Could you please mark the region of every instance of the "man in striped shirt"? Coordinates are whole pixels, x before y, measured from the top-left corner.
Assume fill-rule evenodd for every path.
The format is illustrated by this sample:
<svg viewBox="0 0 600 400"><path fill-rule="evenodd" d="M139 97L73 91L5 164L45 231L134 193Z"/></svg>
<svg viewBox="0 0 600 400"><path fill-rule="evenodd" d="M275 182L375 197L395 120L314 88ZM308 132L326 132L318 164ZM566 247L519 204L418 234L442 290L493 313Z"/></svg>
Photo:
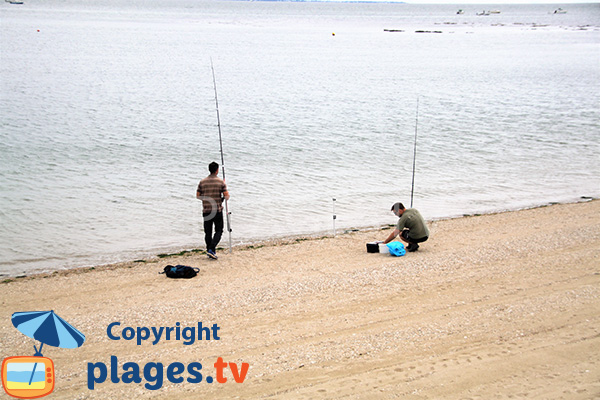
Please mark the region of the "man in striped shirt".
<svg viewBox="0 0 600 400"><path fill-rule="evenodd" d="M217 260L216 247L221 239L223 228L223 200L227 200L230 198L225 182L217 176L219 168L219 163L213 162L208 165L210 175L200 181L197 189L196 198L203 201L203 216L206 248L208 257ZM213 224L214 226L214 237L213 234Z"/></svg>

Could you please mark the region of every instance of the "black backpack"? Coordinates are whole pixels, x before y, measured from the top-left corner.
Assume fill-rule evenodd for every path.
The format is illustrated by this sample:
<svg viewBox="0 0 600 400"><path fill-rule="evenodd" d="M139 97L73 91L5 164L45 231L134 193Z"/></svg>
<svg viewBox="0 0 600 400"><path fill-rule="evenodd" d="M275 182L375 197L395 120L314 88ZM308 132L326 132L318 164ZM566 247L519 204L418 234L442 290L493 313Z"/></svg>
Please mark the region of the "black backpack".
<svg viewBox="0 0 600 400"><path fill-rule="evenodd" d="M182 278L187 279L195 277L199 271L199 268L193 268L189 266L182 265L178 265L172 266L173 265L168 265L164 267L164 271L158 274L166 274L167 277L172 278Z"/></svg>

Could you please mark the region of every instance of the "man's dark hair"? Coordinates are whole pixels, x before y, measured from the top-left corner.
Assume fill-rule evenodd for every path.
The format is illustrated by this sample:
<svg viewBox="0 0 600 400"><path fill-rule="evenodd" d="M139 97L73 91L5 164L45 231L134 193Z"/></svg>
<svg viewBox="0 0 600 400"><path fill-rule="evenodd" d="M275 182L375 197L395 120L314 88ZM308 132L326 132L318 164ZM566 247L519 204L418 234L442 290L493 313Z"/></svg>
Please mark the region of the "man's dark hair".
<svg viewBox="0 0 600 400"><path fill-rule="evenodd" d="M208 167L210 173L213 174L217 172L219 168L219 164L215 162L211 162Z"/></svg>
<svg viewBox="0 0 600 400"><path fill-rule="evenodd" d="M401 202L397 202L392 206L391 211L398 212L399 210L403 210L405 209L404 205Z"/></svg>

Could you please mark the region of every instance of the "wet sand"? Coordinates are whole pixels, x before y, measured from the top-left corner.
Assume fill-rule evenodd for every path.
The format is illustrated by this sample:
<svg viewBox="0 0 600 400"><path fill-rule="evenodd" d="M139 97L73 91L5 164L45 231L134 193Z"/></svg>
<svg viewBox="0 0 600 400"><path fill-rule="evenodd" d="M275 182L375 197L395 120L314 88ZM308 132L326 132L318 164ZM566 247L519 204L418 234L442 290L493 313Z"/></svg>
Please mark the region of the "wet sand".
<svg viewBox="0 0 600 400"><path fill-rule="evenodd" d="M555 205L527 210L431 222L431 239L416 252L402 257L365 253L365 242L385 239L390 230L373 230L349 233L330 238L290 241L221 253L218 262L195 254L11 280L0 285L0 357L33 355L33 341L14 329L9 318L14 311L53 310L86 335L86 343L76 350L44 346L44 355L54 361L57 375L53 399L213 398L340 399L491 399L495 398L564 399L592 399L600 396L600 201ZM187 346L182 340L143 341L110 340L106 328L115 321L112 334L121 336L125 327L190 327L218 325L219 340L202 338ZM190 371L181 372L182 384L168 381L166 367L177 362L187 367L194 362L202 363L203 382L189 383ZM200 275L190 280L173 280L158 274L166 264L184 264L200 268ZM223 373L228 382L218 384L214 364L219 356L241 370L242 363L250 364L244 383L236 383L229 367ZM121 378L125 362L136 363L141 370L141 383L112 383L111 372ZM152 362L164 363L164 380L159 390L145 388L157 369L145 378L142 370ZM88 363L107 365L107 380L88 390ZM116 372L109 368L112 355L118 358ZM207 384L206 376L216 379Z"/></svg>

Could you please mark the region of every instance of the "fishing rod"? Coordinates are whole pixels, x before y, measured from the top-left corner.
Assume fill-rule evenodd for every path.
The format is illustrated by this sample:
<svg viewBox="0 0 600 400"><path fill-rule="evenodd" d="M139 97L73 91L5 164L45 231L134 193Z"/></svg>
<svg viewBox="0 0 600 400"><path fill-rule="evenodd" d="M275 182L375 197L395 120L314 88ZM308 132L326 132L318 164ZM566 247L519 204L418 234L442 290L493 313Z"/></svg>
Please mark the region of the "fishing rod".
<svg viewBox="0 0 600 400"><path fill-rule="evenodd" d="M215 96L216 111L218 126L220 148L221 160L221 168L224 182L226 178L225 174L225 170L223 150L222 138L220 118L218 102L218 97L217 92L216 81L213 62L211 57L211 66ZM227 225L227 229L229 236L229 252L232 252L232 233L230 218L230 213L228 209L228 202L225 198L225 208Z"/></svg>
<svg viewBox="0 0 600 400"><path fill-rule="evenodd" d="M333 236L336 237L336 231L335 222L337 217L335 213L335 204L336 200L335 198L331 199L333 200Z"/></svg>
<svg viewBox="0 0 600 400"><path fill-rule="evenodd" d="M412 209L413 205L414 183L415 179L416 154L417 146L417 135L418 127L419 105L419 97L417 97L416 113L415 130L414 142L413 161L412 175L411 196L411 204L410 206Z"/></svg>

